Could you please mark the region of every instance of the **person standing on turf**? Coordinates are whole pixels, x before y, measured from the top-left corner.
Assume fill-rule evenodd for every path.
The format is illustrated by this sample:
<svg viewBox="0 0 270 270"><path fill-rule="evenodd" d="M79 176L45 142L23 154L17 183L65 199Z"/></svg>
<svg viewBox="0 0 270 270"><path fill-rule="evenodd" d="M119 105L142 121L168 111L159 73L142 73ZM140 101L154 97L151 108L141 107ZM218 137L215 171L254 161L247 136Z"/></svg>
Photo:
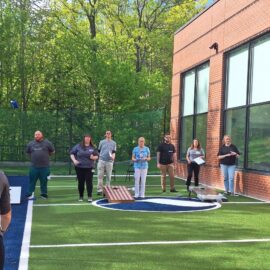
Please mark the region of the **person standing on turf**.
<svg viewBox="0 0 270 270"><path fill-rule="evenodd" d="M236 162L237 158L241 155L238 149L231 141L231 137L228 135L224 135L222 143L223 143L217 155L220 163L221 170L224 177L224 184L225 194L232 195L238 195L234 193L234 179L236 166Z"/></svg>
<svg viewBox="0 0 270 270"><path fill-rule="evenodd" d="M85 182L87 188L88 198L88 202L92 202L93 180L93 175L95 166L95 162L98 158L98 152L95 148L90 135L85 135L81 143L74 146L70 152L70 157L74 165L78 181L79 201L83 201L84 192L85 188Z"/></svg>
<svg viewBox="0 0 270 270"><path fill-rule="evenodd" d="M199 179L200 165L196 162L196 158L201 158L202 160L205 156L205 154L203 149L201 146L200 141L196 138L194 139L193 140L191 146L188 148L186 156L187 164L187 168L188 174L186 183L187 189L188 193L189 192L189 188L191 184L192 175L194 174L194 182L195 186L198 186L199 184Z"/></svg>
<svg viewBox="0 0 270 270"><path fill-rule="evenodd" d="M160 169L161 173L161 183L162 191L166 193L166 176L167 172L168 172L170 180L170 192L178 192L175 188L174 173L174 164L176 160L176 153L175 148L173 144L171 144L171 138L170 134L166 134L164 137L164 142L159 145L157 149L157 167Z"/></svg>
<svg viewBox="0 0 270 270"><path fill-rule="evenodd" d="M105 172L106 174L106 186L110 186L112 170L113 170L113 164L115 159L116 151L116 143L112 138L112 132L108 130L107 130L105 135L105 139L100 141L98 149L99 153L98 170L98 179L97 194L102 196L103 192L103 179Z"/></svg>
<svg viewBox="0 0 270 270"><path fill-rule="evenodd" d="M135 192L135 198L144 198L145 196L145 187L146 179L148 168L148 160L149 162L151 158L150 156L150 152L149 148L145 146L145 141L144 137L140 137L138 140L138 146L133 149L132 154L132 161L134 162L134 166Z"/></svg>
<svg viewBox="0 0 270 270"><path fill-rule="evenodd" d="M3 240L3 236L9 225L11 220L11 210L10 201L9 186L7 178L3 172L0 172L0 222L1 220L0 229L0 270L3 270L4 268L5 253Z"/></svg>
<svg viewBox="0 0 270 270"><path fill-rule="evenodd" d="M47 186L48 176L50 175L49 158L55 151L53 144L49 140L45 139L41 131L36 131L34 134L34 140L28 143L26 149L26 153L29 154L31 161L31 165L29 171L29 180L30 178L29 188L27 196L30 200L34 198L33 192L34 193L36 185L38 179L40 180L40 184L41 196L44 200L48 198Z"/></svg>

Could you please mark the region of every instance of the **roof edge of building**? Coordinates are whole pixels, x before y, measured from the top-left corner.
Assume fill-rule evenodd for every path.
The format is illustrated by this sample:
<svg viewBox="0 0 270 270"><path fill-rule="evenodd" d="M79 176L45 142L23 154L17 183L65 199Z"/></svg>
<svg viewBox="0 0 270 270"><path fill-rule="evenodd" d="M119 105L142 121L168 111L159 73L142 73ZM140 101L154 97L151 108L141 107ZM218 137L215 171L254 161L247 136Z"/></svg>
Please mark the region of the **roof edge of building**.
<svg viewBox="0 0 270 270"><path fill-rule="evenodd" d="M174 33L174 35L178 34L180 32L185 28L199 17L214 5L221 0L215 0L214 2L207 7L202 10L201 12L196 15L190 20L182 26L177 30Z"/></svg>

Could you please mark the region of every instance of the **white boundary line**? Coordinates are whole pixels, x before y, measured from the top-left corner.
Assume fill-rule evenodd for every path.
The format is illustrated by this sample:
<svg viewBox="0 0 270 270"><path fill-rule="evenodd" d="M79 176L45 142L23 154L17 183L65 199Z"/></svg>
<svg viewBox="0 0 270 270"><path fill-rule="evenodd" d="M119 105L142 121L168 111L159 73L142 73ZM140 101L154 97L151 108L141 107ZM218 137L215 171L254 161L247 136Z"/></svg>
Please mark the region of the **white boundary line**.
<svg viewBox="0 0 270 270"><path fill-rule="evenodd" d="M50 175L49 181L53 180L51 179L54 178L75 178L78 176L74 175ZM113 175L112 176L112 180L113 182L113 178L114 176L117 177L125 177L128 175L124 174L117 174ZM159 177L162 175L158 174L151 174L147 175L147 177ZM96 173L95 175L94 173L94 177L97 177ZM130 177L130 179L132 175L133 177L133 174L131 174Z"/></svg>
<svg viewBox="0 0 270 270"><path fill-rule="evenodd" d="M21 249L19 265L18 270L27 270L28 268L29 252L31 235L32 219L33 201L31 200L28 201L27 214L25 224L24 232L23 237L22 245Z"/></svg>
<svg viewBox="0 0 270 270"><path fill-rule="evenodd" d="M34 204L33 207L42 207L59 206L84 206L95 205L95 202L101 200L99 199L95 201L94 201L91 203L85 201L84 203L60 203L38 204ZM260 204L270 204L270 202L224 202L221 204L255 204L253 205ZM119 210L117 209L107 208L105 209L114 210ZM168 212L171 213L175 213L173 212ZM103 208L105 207L100 207ZM172 198L174 198L173 196ZM97 207L99 207L98 205ZM162 212L164 212L163 210ZM188 212L187 210L186 212ZM139 213L139 210L138 211Z"/></svg>
<svg viewBox="0 0 270 270"><path fill-rule="evenodd" d="M92 204L93 203L86 202L84 203L66 203L60 204L62 203L56 204L58 203L46 204L35 204L32 206L37 207L53 206L88 206Z"/></svg>
<svg viewBox="0 0 270 270"><path fill-rule="evenodd" d="M55 248L76 247L90 247L111 246L128 246L149 245L165 245L186 244L214 244L219 243L217 244L230 243L242 243L263 242L270 242L270 238L265 238L267 239L253 239L231 240L193 240L187 241L189 240L179 241L169 241L139 242L129 242L107 243L92 243L74 244L70 244L48 245L31 245L30 248Z"/></svg>

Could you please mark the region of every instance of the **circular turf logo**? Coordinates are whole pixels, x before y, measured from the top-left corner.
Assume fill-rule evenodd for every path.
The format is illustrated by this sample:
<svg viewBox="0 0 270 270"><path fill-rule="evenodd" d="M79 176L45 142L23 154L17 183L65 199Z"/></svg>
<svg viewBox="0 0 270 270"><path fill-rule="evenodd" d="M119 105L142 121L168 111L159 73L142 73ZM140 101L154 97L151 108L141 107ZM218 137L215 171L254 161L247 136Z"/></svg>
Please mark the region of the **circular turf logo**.
<svg viewBox="0 0 270 270"><path fill-rule="evenodd" d="M151 212L187 212L202 211L213 210L222 206L216 202L203 202L196 199L181 198L163 197L145 197L147 198L140 199L130 203L109 203L107 199L103 199L93 202L93 205L104 208L114 210L128 211Z"/></svg>

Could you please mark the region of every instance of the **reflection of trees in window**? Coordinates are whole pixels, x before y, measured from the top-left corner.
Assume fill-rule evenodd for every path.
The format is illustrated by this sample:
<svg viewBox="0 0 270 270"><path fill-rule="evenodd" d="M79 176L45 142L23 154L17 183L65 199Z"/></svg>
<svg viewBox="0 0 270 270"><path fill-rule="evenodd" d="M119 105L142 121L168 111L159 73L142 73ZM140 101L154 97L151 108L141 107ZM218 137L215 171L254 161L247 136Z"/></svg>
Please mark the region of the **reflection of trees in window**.
<svg viewBox="0 0 270 270"><path fill-rule="evenodd" d="M265 170L269 170L270 166L270 153L269 149L270 141L270 127L267 123L269 122L270 112L270 104L265 104L267 105L255 106L250 108L249 132L248 155L248 167L254 169Z"/></svg>
<svg viewBox="0 0 270 270"><path fill-rule="evenodd" d="M187 148L190 146L191 140L193 133L193 118L194 117L191 116L183 118L182 123L182 132L181 149L183 149L183 151L181 151L181 159L185 159L185 156Z"/></svg>
<svg viewBox="0 0 270 270"><path fill-rule="evenodd" d="M233 143L237 145L242 155L239 161L239 166L250 169L270 171L270 155L268 150L270 141L270 127L269 123L270 111L270 90L269 92L270 78L269 74L270 66L270 35L268 34L237 49L229 53L227 57L226 84L225 127L225 133L232 135Z"/></svg>
<svg viewBox="0 0 270 270"><path fill-rule="evenodd" d="M185 159L187 149L190 145L192 141L195 137L200 140L204 149L206 148L207 119L208 103L209 79L209 63L206 63L195 68L187 72L182 75L182 112L181 119L180 146L180 158L181 160Z"/></svg>
<svg viewBox="0 0 270 270"><path fill-rule="evenodd" d="M207 138L206 134L207 130L207 114L201 114L196 117L196 137L200 140L202 148L205 150L206 148L206 144Z"/></svg>
<svg viewBox="0 0 270 270"><path fill-rule="evenodd" d="M232 143L236 145L239 150L241 154L241 155L238 161L238 165L239 167L243 167L244 163L244 154L243 156L245 146L245 142L243 139L245 135L245 120L246 110L245 108L241 108L239 109L231 109L226 112L226 122L225 127L226 125L226 131L225 133L230 135L232 138Z"/></svg>

